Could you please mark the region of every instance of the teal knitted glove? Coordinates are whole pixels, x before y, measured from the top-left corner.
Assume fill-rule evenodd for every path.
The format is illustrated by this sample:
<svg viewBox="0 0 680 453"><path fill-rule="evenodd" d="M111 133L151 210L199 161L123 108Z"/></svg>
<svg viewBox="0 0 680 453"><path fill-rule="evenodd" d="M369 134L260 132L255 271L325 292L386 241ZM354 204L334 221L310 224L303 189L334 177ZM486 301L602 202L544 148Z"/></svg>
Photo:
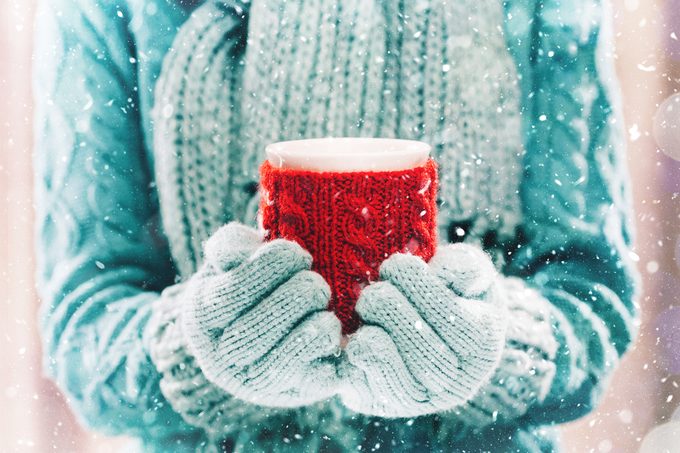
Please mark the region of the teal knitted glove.
<svg viewBox="0 0 680 453"><path fill-rule="evenodd" d="M507 318L502 286L498 284L496 271L489 258L481 250L462 244L441 246L428 265L419 257L397 253L383 263L380 269L381 281L371 284L363 290L356 307L365 324L350 338L346 348L346 360L343 370L346 380L341 392L344 404L354 411L386 417L412 417L451 409L468 401L488 379L499 362L504 343Z"/></svg>
<svg viewBox="0 0 680 453"><path fill-rule="evenodd" d="M326 310L331 291L321 276L311 271L311 255L295 242L279 239L263 244L258 233L251 228L232 223L218 230L205 244L206 265L189 283L186 295L188 302L183 318L183 327L196 360L207 378L238 398L253 403L276 407L291 407L305 405L334 395L337 376L334 357L339 355L341 334L339 321L333 313Z"/></svg>

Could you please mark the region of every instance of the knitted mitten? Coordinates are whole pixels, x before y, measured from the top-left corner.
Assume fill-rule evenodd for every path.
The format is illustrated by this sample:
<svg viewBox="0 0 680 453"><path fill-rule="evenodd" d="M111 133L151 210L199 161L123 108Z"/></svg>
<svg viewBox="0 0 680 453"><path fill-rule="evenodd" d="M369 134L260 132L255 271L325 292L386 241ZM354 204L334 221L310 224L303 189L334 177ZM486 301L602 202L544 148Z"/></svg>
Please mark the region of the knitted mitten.
<svg viewBox="0 0 680 453"><path fill-rule="evenodd" d="M350 339L346 349L347 365L343 370L347 379L341 393L346 406L358 412L387 417L410 417L447 410L466 402L477 392L497 366L503 349L507 320L506 299L491 260L480 250L465 244L442 246L428 264L414 255L394 254L379 268L382 281L365 287L355 308L367 325L361 328Z"/></svg>
<svg viewBox="0 0 680 453"><path fill-rule="evenodd" d="M155 312L156 336L150 342L152 357L161 371L166 371L161 385L171 403L187 418L199 413L206 417L207 405L216 410L209 416L216 420L230 410L225 394L248 402L271 407L295 407L324 399L335 393L336 373L335 359L340 347L340 323L333 313L325 311L330 293L328 286L319 275L308 270L311 265L311 256L295 242L279 239L263 244L256 230L232 222L218 230L206 243L204 249L204 264L185 285L164 293L164 298L175 302L164 304L166 308ZM240 415L232 415L233 423L241 423ZM194 392L193 397L187 398L187 392ZM184 408L184 402L194 406Z"/></svg>
<svg viewBox="0 0 680 453"><path fill-rule="evenodd" d="M160 383L161 391L172 407L190 425L201 428L215 442L237 431L244 425L255 425L272 416L276 409L246 404L225 391L206 378L188 347L181 320L182 313L186 300L184 293L186 285L181 284L168 287L154 304L153 313L145 333L145 338L152 361L162 377Z"/></svg>
<svg viewBox="0 0 680 453"><path fill-rule="evenodd" d="M548 394L555 376L556 366L555 362L558 346L554 330L562 329L558 310L536 290L531 288L521 279L512 277L502 279L508 312L508 327L506 333L506 346L503 351L499 365L491 378L470 401L454 410L448 417L456 423L456 437L464 437L468 431L479 430L493 423L503 423L512 422L527 413L531 405L543 402Z"/></svg>

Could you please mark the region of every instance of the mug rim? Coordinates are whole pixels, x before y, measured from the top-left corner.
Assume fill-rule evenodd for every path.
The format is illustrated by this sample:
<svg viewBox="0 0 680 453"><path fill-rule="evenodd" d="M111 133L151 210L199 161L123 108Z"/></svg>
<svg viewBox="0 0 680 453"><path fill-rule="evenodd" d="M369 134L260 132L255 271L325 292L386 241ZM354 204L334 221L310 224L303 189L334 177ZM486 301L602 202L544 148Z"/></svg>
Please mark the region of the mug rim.
<svg viewBox="0 0 680 453"><path fill-rule="evenodd" d="M425 163L429 157L432 147L426 142L415 140L394 138L372 137L322 137L274 142L265 147L265 154L272 165L279 168L299 169L313 171L381 171L402 170L416 167Z"/></svg>

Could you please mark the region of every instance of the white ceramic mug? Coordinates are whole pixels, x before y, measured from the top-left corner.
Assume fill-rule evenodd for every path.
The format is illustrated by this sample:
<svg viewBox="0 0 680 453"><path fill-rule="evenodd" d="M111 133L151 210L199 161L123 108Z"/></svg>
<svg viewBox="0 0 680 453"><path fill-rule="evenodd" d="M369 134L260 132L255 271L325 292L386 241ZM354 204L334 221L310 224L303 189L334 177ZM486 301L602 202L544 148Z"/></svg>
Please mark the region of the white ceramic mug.
<svg viewBox="0 0 680 453"><path fill-rule="evenodd" d="M313 171L351 172L356 171L392 171L413 168L424 164L429 156L431 146L423 142L410 140L382 138L346 137L337 138L330 137L277 142L266 146L265 150L267 158L272 165L279 168L284 168Z"/></svg>

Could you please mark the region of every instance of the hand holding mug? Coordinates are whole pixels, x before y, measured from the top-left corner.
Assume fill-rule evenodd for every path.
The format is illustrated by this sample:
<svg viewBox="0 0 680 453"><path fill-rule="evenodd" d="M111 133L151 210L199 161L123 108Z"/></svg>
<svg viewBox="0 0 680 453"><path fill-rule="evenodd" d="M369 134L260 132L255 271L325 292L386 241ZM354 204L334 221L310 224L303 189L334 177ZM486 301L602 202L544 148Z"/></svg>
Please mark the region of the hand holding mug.
<svg viewBox="0 0 680 453"><path fill-rule="evenodd" d="M214 233L205 245L205 264L188 283L184 295L188 300L183 315L183 327L196 360L206 377L228 393L246 402L275 407L291 407L309 404L333 396L337 390L337 365L341 341L340 322L332 312L326 310L330 296L330 289L322 277L310 269L312 258L299 244L283 239L264 242L256 230L231 222Z"/></svg>
<svg viewBox="0 0 680 453"><path fill-rule="evenodd" d="M357 412L386 417L412 417L449 410L468 401L478 390L497 366L504 345L507 316L501 287L497 282L497 273L489 258L480 250L465 244L451 244L441 247L428 264L419 257L397 253L383 263L380 269L381 281L372 284L363 290L356 307L358 313L366 324L350 337L346 350L347 361L342 365L346 380L342 393L344 404Z"/></svg>

